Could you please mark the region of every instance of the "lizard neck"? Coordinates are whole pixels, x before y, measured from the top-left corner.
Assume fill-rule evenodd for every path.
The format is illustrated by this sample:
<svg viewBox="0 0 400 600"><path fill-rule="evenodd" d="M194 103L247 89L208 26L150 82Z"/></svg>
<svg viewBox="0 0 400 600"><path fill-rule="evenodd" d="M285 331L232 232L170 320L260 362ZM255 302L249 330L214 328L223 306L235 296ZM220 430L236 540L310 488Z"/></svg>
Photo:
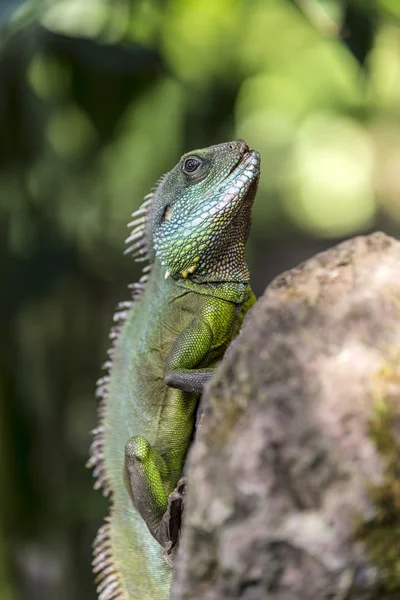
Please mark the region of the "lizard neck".
<svg viewBox="0 0 400 600"><path fill-rule="evenodd" d="M221 281L215 280L199 280L191 276L185 279L179 275L172 275L165 281L165 268L161 265L160 261L156 259L153 266L152 273L159 285L164 286L164 293L172 286L176 289L180 289L181 293L188 292L209 296L237 304L242 304L248 300L253 293L248 278L242 278L239 273L236 280Z"/></svg>
<svg viewBox="0 0 400 600"><path fill-rule="evenodd" d="M222 232L218 232L214 237L212 242L201 255L196 269L190 278L192 282L200 284L208 283L235 284L248 284L250 276L245 256L245 249L250 227L250 207L244 209L232 220L230 228Z"/></svg>
<svg viewBox="0 0 400 600"><path fill-rule="evenodd" d="M201 256L193 273L187 273L187 277L183 277L182 274L172 274L167 280L182 288L197 293L223 299L238 304L246 302L252 293L249 281L250 276L245 257L245 248L250 226L250 208L245 210L233 220L231 229L218 239L214 239L212 244ZM160 271L166 272L156 256L153 267L157 274L157 279L163 280Z"/></svg>
<svg viewBox="0 0 400 600"><path fill-rule="evenodd" d="M219 282L197 283L189 279L177 278L175 279L176 285L189 291L210 296L215 298L219 298L236 304L243 304L249 299L252 294L251 286L249 282L232 281L224 282Z"/></svg>
<svg viewBox="0 0 400 600"><path fill-rule="evenodd" d="M191 278L184 279L183 277L170 275L165 281L165 269L156 257L151 270L149 281L146 287L153 282L161 288L157 292L158 297L167 297L169 293L173 293L173 289L180 289L181 293L185 291L209 296L222 299L234 303L241 304L247 301L252 294L252 291L248 280L241 280L239 277L237 281L209 281L199 282ZM150 295L150 300L155 294L152 288Z"/></svg>

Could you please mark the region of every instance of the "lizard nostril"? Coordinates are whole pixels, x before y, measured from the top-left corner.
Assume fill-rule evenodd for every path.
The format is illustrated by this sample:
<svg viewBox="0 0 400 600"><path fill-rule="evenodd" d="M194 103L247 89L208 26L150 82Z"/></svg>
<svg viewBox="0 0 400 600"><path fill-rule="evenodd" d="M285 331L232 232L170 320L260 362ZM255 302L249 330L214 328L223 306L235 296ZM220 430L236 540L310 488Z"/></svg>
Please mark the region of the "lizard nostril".
<svg viewBox="0 0 400 600"><path fill-rule="evenodd" d="M229 144L229 149L232 151L238 151L241 155L245 154L250 151L249 147L243 139L239 139Z"/></svg>
<svg viewBox="0 0 400 600"><path fill-rule="evenodd" d="M249 147L244 140L240 139L237 142L239 149L242 154L244 154L250 151L250 149Z"/></svg>

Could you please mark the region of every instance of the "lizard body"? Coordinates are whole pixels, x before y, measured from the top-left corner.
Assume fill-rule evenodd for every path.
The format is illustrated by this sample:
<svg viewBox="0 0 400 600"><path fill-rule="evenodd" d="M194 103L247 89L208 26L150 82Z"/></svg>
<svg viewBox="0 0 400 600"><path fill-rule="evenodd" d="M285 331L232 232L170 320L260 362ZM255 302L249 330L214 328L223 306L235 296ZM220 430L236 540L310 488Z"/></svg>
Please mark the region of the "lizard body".
<svg viewBox="0 0 400 600"><path fill-rule="evenodd" d="M186 453L194 433L195 414L200 393L229 344L238 333L245 314L255 300L250 285L244 250L250 226L250 214L259 176L260 156L240 140L211 147L184 155L176 167L161 179L136 215L129 241L135 243L128 249L151 261L141 282L133 285L134 302L123 303L115 318L119 324L111 335L115 338L106 367L110 373L100 381L98 386L100 422L94 434L89 465L95 469L96 485L112 498L110 516L97 535L94 546L94 571L97 576L99 600L167 600L174 571L166 564L179 535L182 498L179 488Z"/></svg>

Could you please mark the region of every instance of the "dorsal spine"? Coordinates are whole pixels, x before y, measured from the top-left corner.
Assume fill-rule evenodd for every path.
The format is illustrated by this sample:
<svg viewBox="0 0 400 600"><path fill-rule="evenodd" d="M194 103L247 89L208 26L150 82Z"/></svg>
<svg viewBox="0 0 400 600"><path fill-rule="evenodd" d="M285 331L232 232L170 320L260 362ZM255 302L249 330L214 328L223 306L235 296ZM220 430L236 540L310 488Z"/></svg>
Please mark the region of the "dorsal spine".
<svg viewBox="0 0 400 600"><path fill-rule="evenodd" d="M112 401L109 395L110 372L117 341L125 321L134 303L142 297L152 266L148 263L143 269L143 273L138 282L129 285L132 299L120 302L114 315L114 323L109 334L111 345L107 352L109 358L101 367L108 372L96 382L96 395L98 399L98 426L92 431L93 439L90 449L90 457L87 463L87 468L93 468L93 474L96 479L94 489L102 489L104 496L109 497L112 503L112 492L107 477L104 458L104 422L106 415L108 402ZM110 517L106 517L105 522L99 530L93 544L93 560L92 564L99 600L127 600L121 586L118 571L118 566L114 563L111 546L111 532ZM132 255L137 262L150 261L149 243L146 234L152 201L159 182L145 198L139 209L132 214L133 219L127 226L133 228L131 233L125 242L130 245L124 253Z"/></svg>

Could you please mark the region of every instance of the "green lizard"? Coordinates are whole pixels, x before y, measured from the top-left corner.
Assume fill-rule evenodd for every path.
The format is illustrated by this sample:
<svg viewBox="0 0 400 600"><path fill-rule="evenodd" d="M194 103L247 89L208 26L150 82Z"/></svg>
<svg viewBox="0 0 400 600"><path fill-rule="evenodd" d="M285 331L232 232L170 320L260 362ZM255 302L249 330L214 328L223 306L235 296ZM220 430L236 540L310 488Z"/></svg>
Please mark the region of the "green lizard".
<svg viewBox="0 0 400 600"><path fill-rule="evenodd" d="M176 166L160 180L139 210L134 213L133 231L127 242L132 244L127 251L150 263L138 285L133 283L133 302L123 302L115 316L117 327L110 335L114 340L106 367L110 373L98 382L100 424L94 432L89 464L97 478L95 487L102 487L105 494L111 496L111 514L100 530L94 544L94 571L97 575L99 600L164 600L168 598L173 572L168 563L179 534L183 489L181 477L186 453L194 432L197 403L202 390L230 342L238 334L245 314L255 300L249 284L249 275L244 253L250 225L250 214L259 178L260 156L240 140L210 147L184 155Z"/></svg>

